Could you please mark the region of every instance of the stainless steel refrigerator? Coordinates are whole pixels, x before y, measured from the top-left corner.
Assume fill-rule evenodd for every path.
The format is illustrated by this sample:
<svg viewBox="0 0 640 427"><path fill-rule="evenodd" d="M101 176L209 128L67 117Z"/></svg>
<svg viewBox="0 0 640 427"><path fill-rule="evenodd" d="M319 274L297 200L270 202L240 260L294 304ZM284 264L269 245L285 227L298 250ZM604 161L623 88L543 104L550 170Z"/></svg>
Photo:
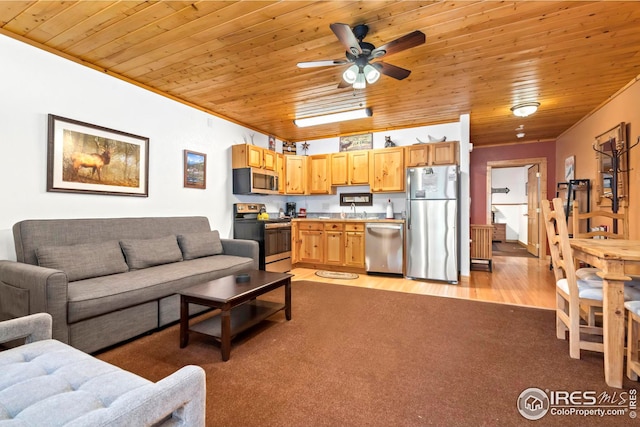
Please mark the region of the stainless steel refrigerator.
<svg viewBox="0 0 640 427"><path fill-rule="evenodd" d="M407 169L407 190L406 277L411 278L439 280L457 284L459 271L458 226L458 168L454 165L447 166L415 167Z"/></svg>

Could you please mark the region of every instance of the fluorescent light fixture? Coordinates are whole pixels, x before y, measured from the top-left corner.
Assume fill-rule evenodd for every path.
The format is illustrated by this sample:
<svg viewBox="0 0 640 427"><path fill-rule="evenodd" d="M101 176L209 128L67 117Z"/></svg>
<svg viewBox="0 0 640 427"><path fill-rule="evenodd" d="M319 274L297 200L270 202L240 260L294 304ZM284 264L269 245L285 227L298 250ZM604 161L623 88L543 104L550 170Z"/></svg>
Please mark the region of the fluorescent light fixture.
<svg viewBox="0 0 640 427"><path fill-rule="evenodd" d="M536 112L541 103L535 102L528 102L512 106L511 110L513 114L519 117L526 117Z"/></svg>
<svg viewBox="0 0 640 427"><path fill-rule="evenodd" d="M297 127L305 127L324 124L344 121L362 118L370 117L372 116L372 112L371 108L362 108L364 109L352 110L320 116L298 119L293 120Z"/></svg>

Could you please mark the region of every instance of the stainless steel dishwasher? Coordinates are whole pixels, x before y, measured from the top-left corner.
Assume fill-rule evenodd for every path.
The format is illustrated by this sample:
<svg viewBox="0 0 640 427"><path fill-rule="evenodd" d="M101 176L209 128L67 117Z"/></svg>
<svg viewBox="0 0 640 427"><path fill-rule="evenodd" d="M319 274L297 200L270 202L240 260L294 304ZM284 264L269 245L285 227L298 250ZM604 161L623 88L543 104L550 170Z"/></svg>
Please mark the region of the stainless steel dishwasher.
<svg viewBox="0 0 640 427"><path fill-rule="evenodd" d="M365 230L365 264L367 273L380 273L403 274L403 249L404 245L403 234L403 224L393 223L366 223Z"/></svg>

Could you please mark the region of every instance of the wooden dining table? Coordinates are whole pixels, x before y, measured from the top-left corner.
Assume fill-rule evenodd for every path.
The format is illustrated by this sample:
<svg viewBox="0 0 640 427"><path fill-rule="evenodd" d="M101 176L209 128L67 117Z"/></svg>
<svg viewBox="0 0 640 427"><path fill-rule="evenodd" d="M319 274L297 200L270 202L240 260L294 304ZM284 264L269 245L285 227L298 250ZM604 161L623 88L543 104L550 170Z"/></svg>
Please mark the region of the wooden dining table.
<svg viewBox="0 0 640 427"><path fill-rule="evenodd" d="M597 274L603 279L603 332L605 381L610 387L622 388L624 365L625 323L624 292L624 282L630 280L629 274L640 274L640 240L602 239L570 239L574 258L603 270Z"/></svg>

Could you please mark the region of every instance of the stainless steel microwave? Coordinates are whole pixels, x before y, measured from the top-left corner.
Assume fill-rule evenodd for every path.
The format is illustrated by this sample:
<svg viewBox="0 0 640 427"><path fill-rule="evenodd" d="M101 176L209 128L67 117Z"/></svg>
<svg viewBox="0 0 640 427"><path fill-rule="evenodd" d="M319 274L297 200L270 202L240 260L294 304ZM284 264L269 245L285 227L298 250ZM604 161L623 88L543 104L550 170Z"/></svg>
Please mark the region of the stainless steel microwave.
<svg viewBox="0 0 640 427"><path fill-rule="evenodd" d="M262 169L252 168L241 168L237 169L233 169L233 194L278 194L278 176L276 172Z"/></svg>

